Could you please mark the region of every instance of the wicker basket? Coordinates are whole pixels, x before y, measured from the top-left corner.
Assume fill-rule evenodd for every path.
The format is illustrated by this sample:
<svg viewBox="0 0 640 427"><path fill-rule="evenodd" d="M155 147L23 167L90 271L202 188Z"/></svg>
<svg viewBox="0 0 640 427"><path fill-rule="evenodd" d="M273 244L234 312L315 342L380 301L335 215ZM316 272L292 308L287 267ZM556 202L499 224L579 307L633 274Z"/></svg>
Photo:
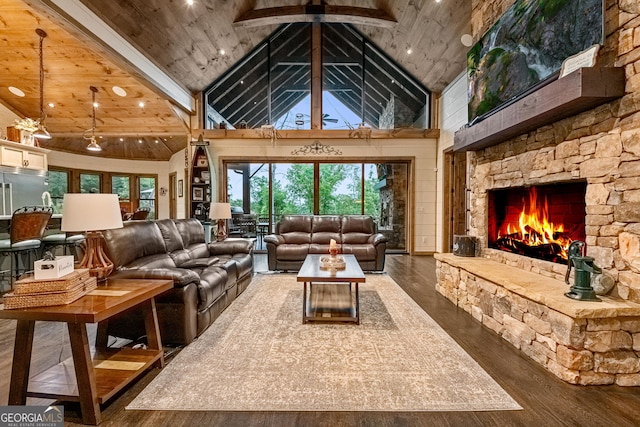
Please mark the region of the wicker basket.
<svg viewBox="0 0 640 427"><path fill-rule="evenodd" d="M69 304L83 296L97 287L97 281L95 277L90 277L77 283L76 287L60 291L35 293L29 294L17 294L13 292L5 294L3 299L4 309L19 309L37 307L61 305Z"/></svg>
<svg viewBox="0 0 640 427"><path fill-rule="evenodd" d="M66 275L55 279L36 280L32 275L23 279L16 281L13 286L13 294L18 295L29 295L47 292L56 292L65 291L76 287L90 277L89 273L89 269L78 269Z"/></svg>

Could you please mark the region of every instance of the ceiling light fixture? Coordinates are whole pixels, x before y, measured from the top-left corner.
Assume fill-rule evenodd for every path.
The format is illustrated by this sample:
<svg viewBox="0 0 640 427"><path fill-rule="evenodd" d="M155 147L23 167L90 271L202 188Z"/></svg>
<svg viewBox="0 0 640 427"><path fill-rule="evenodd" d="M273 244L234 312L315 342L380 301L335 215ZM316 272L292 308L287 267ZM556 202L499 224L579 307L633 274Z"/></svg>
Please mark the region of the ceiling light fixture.
<svg viewBox="0 0 640 427"><path fill-rule="evenodd" d="M92 93L92 128L86 131L85 133L91 131L91 137L83 137L86 139L90 141L90 142L86 148L87 150L97 152L101 151L102 149L98 144L96 140L95 134L96 122L96 116L95 111L97 104L95 100L95 96L98 90L95 86L89 86Z"/></svg>
<svg viewBox="0 0 640 427"><path fill-rule="evenodd" d="M409 56L410 55L412 54L412 49L410 48L408 48L406 52Z"/></svg>
<svg viewBox="0 0 640 427"><path fill-rule="evenodd" d="M461 37L461 42L464 46L469 47L471 47L473 43L473 37L469 34L463 34Z"/></svg>
<svg viewBox="0 0 640 427"><path fill-rule="evenodd" d="M48 107L53 108L55 107L55 104L51 102L49 104L48 102Z"/></svg>
<svg viewBox="0 0 640 427"><path fill-rule="evenodd" d="M144 108L145 107L145 103L141 101L141 103L140 101L138 105L140 108Z"/></svg>
<svg viewBox="0 0 640 427"><path fill-rule="evenodd" d="M226 52L225 51L224 49L220 49L219 52L220 55L224 56Z"/></svg>
<svg viewBox="0 0 640 427"><path fill-rule="evenodd" d="M121 97L126 97L127 95L127 94L126 90L121 87L117 86L113 86L112 89L113 92L117 95Z"/></svg>
<svg viewBox="0 0 640 427"><path fill-rule="evenodd" d="M13 86L9 86L8 89L11 93L19 97L24 97L25 95L25 93L21 90L20 89Z"/></svg>
<svg viewBox="0 0 640 427"><path fill-rule="evenodd" d="M50 139L52 138L45 126L44 99L44 77L43 54L43 43L44 39L47 35L46 32L41 29L36 29L36 34L40 37L39 44L39 67L40 101L39 99L40 112L39 125L37 130L33 134L34 137L40 139Z"/></svg>
<svg viewBox="0 0 640 427"><path fill-rule="evenodd" d="M194 0L188 0L186 1L187 5L192 6L194 4Z"/></svg>

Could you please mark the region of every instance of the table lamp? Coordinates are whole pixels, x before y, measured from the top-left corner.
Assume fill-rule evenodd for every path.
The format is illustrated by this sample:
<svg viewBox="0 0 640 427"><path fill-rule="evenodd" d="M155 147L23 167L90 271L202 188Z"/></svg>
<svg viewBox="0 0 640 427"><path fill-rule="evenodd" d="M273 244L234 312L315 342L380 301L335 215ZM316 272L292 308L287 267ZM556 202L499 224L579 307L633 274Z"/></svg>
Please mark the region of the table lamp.
<svg viewBox="0 0 640 427"><path fill-rule="evenodd" d="M117 194L85 193L71 193L64 194L61 227L61 231L80 232L85 232L86 240L86 250L84 256L78 268L88 268L91 276L95 276L98 281L103 281L113 270L114 266L112 262L104 251L102 230L119 228L123 227L121 213Z"/></svg>
<svg viewBox="0 0 640 427"><path fill-rule="evenodd" d="M211 203L209 214L209 218L217 221L216 241L221 241L227 239L227 233L225 221L228 219L232 218L230 204L228 203L217 202L215 203Z"/></svg>

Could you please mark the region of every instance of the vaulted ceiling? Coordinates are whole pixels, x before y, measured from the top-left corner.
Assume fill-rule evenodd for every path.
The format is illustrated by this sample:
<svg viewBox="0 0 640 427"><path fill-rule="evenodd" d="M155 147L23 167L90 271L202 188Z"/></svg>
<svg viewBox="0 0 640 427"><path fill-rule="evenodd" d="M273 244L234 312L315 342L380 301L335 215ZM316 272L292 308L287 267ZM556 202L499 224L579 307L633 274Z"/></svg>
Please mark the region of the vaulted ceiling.
<svg viewBox="0 0 640 427"><path fill-rule="evenodd" d="M96 133L103 148L98 156L115 158L165 160L185 147L189 139L190 122L196 123L196 104L186 99L199 96L200 92L277 28L279 19L264 20L258 25L233 24L241 17L264 8L306 5L308 0L253 0L235 1L195 0L190 7L185 0L1 0L0 8L0 103L20 117L39 118L38 27L47 33L44 43L44 96L47 128L55 138L40 144L51 149L88 154L83 133L92 126L90 85L97 87ZM326 0L327 5L374 9L396 21L386 25L355 24L357 28L433 92L439 92L464 69L466 48L460 42L461 35L469 32L470 1L465 0L366 0ZM21 89L26 95L19 98L7 90L11 86ZM112 89L115 85L127 91L127 97L117 96Z"/></svg>

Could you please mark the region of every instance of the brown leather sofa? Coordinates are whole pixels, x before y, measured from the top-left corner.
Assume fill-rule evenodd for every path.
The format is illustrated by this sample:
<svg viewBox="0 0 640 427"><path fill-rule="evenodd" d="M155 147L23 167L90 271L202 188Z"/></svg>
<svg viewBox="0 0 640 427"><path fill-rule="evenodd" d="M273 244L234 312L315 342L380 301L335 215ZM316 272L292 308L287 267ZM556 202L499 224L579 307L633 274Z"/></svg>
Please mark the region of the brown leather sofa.
<svg viewBox="0 0 640 427"><path fill-rule="evenodd" d="M237 296L246 289L253 276L253 239L235 239L218 242L205 243L204 227L196 218L174 220L166 219L155 221L126 221L123 228L103 231L109 256L114 263L114 272L108 278L147 278L170 279L174 281L174 288L155 299L157 308L162 341L167 343L188 344L203 332ZM132 310L108 322L107 334L134 340L144 335L143 323L138 310Z"/></svg>
<svg viewBox="0 0 640 427"><path fill-rule="evenodd" d="M361 267L365 271L380 271L384 270L386 244L387 238L379 233L371 216L365 215L284 215L275 227L275 234L269 235L264 238L267 248L269 270L298 271L302 265L307 254L319 254L328 253L331 238L337 242L340 252L346 254L354 254Z"/></svg>

